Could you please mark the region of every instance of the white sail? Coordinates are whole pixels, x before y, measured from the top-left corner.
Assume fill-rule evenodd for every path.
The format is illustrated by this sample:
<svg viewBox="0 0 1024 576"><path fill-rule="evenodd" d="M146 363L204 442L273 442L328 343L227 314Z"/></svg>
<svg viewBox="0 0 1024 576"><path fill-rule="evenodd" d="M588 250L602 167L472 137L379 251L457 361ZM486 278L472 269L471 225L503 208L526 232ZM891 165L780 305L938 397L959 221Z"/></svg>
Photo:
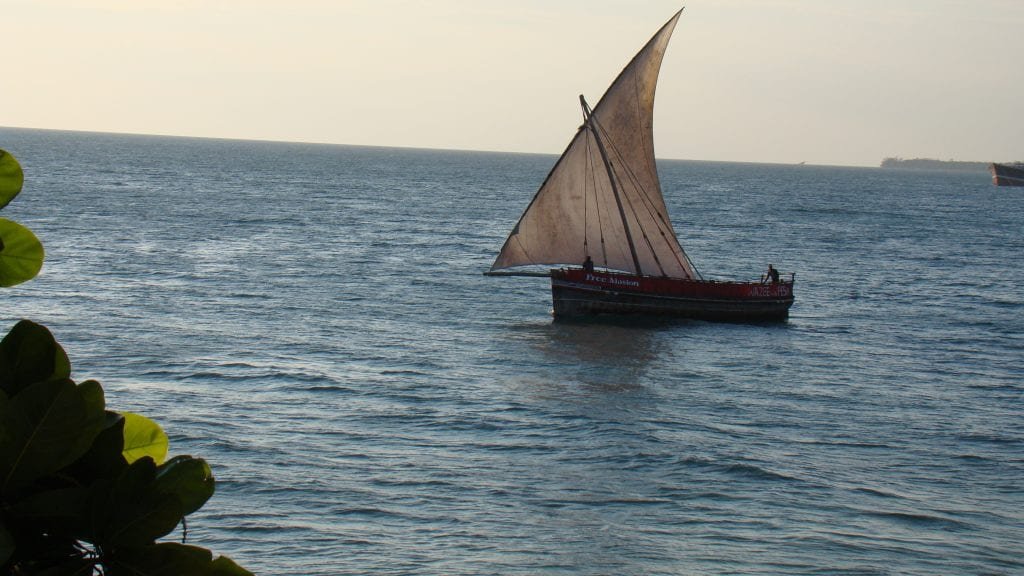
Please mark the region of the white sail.
<svg viewBox="0 0 1024 576"><path fill-rule="evenodd" d="M587 114L585 122L551 171L506 241L490 271L532 265L581 265L589 255L596 266L638 274L686 278L695 277L691 263L679 244L667 213L658 178L653 149L653 110L656 82L667 44L681 11L661 28L617 77L591 113L583 102Z"/></svg>

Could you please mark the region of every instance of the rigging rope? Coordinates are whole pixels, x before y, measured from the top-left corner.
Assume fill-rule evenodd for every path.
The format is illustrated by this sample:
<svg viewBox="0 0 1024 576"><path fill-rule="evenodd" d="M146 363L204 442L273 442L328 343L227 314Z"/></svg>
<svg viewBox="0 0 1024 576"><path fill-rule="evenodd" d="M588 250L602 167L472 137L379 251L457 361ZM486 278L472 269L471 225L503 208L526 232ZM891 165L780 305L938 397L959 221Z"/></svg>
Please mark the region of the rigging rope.
<svg viewBox="0 0 1024 576"><path fill-rule="evenodd" d="M664 242L669 246L670 252L674 252L666 241L666 237L657 219L653 218L651 211L653 204L639 179L624 159L623 155L618 149L608 133L595 117L594 124L601 131L605 141L609 143L611 149L625 172L634 189L639 193L641 203L657 226ZM640 229L641 235L662 276L667 275L641 219L630 195L625 193L626 189L622 186L623 182L621 176L617 178L632 216Z"/></svg>
<svg viewBox="0 0 1024 576"><path fill-rule="evenodd" d="M594 156L591 147L591 140L592 134L587 130L586 143L586 156L589 168L585 173L584 180L593 192L594 203L595 205L601 251L602 266L608 268L607 246L603 232L603 223L604 219L601 212L601 195L598 190L596 176ZM589 231L589 223L585 223L585 231Z"/></svg>
<svg viewBox="0 0 1024 576"><path fill-rule="evenodd" d="M589 235L589 206L587 201L588 195L588 189L586 176L585 172L582 184L583 188L583 192L582 196L583 200L584 226L583 243L584 261L589 255L588 237ZM590 141L589 143L589 135L586 139L586 156L589 160ZM586 120L584 113L584 121Z"/></svg>
<svg viewBox="0 0 1024 576"><path fill-rule="evenodd" d="M637 192L642 204L651 220L655 223L662 241L669 249L677 263L684 270L696 270L689 258L685 253L672 232L672 227L663 213L655 204L648 191L643 185L636 174L624 160L624 156L615 143L608 132L594 117L594 125L601 130L604 141L608 143L611 150L622 165L630 183ZM637 210L627 193L627 202L634 217L641 230L641 234L662 274L666 274L651 241L638 215ZM674 246L679 247L677 252Z"/></svg>

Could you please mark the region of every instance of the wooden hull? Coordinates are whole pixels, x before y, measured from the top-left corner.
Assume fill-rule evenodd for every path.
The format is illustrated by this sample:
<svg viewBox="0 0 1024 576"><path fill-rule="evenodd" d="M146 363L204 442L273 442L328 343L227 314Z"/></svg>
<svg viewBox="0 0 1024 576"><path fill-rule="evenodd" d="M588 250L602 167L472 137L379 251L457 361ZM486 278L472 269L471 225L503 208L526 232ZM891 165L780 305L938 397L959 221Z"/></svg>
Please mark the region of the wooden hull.
<svg viewBox="0 0 1024 576"><path fill-rule="evenodd" d="M1024 186L1024 165L1006 165L994 163L990 165L990 170L992 174L993 184L997 186Z"/></svg>
<svg viewBox="0 0 1024 576"><path fill-rule="evenodd" d="M637 276L622 273L590 272L580 269L551 270L553 304L555 317L585 316L599 314L638 314L736 322L784 321L794 300L792 281L773 284L703 281Z"/></svg>

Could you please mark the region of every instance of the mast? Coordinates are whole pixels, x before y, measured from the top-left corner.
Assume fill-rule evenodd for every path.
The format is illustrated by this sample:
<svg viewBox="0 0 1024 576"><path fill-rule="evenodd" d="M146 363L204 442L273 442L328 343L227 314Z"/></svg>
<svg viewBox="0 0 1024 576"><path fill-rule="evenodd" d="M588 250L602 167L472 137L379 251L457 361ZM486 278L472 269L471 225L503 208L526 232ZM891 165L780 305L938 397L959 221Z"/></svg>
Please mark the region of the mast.
<svg viewBox="0 0 1024 576"><path fill-rule="evenodd" d="M578 265L589 254L588 239L600 237L605 248L603 263L606 268L638 275L655 273L674 278L694 278L696 274L673 229L661 189L654 155L653 126L654 99L658 75L669 39L681 13L676 13L640 50L621 71L593 108L583 100L584 121L548 174L506 239L489 271L493 272L523 266ZM598 210L593 216L587 211L590 207Z"/></svg>
<svg viewBox="0 0 1024 576"><path fill-rule="evenodd" d="M625 234L626 239L635 268L636 276L642 276L642 270L628 221L627 221L616 178L614 173L604 145L592 118L592 111L581 93L579 97L584 114L585 125L593 135L610 182Z"/></svg>

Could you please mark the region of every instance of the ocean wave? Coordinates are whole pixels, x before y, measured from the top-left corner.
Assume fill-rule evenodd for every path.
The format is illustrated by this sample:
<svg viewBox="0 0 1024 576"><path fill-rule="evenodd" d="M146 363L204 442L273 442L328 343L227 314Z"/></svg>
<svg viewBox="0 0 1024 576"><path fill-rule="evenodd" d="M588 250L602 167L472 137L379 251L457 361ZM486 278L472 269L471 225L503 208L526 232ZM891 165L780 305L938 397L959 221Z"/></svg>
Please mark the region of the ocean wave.
<svg viewBox="0 0 1024 576"><path fill-rule="evenodd" d="M739 476L753 479L789 482L805 482L805 480L795 476L773 471L765 467L752 463L720 461L690 456L679 459L679 464L684 467L696 467L722 473L728 476Z"/></svg>
<svg viewBox="0 0 1024 576"><path fill-rule="evenodd" d="M772 327L671 321L552 322L548 280L482 277L553 157L100 135L0 128L3 145L26 163L26 189L8 209L42 238L49 258L39 278L6 292L8 327L24 314L48 325L68 353L76 373L102 380L109 407L150 415L171 435L172 451L207 458L218 480L217 493L195 518L196 543L236 558L256 573L288 575L402 574L1007 574L1021 572L1018 542L1024 542L1019 500L1024 430L1015 411L1021 391L1024 269L1019 263L1024 203L979 178L859 169L669 162L661 176L667 206L686 221L679 234L688 253L709 278L757 278L768 262L797 274L797 298L788 322Z"/></svg>
<svg viewBox="0 0 1024 576"><path fill-rule="evenodd" d="M901 512L874 510L861 510L860 513L870 516L892 521L898 523L921 528L929 528L940 529L950 531L965 531L973 528L972 524L967 522L930 514L905 512Z"/></svg>

